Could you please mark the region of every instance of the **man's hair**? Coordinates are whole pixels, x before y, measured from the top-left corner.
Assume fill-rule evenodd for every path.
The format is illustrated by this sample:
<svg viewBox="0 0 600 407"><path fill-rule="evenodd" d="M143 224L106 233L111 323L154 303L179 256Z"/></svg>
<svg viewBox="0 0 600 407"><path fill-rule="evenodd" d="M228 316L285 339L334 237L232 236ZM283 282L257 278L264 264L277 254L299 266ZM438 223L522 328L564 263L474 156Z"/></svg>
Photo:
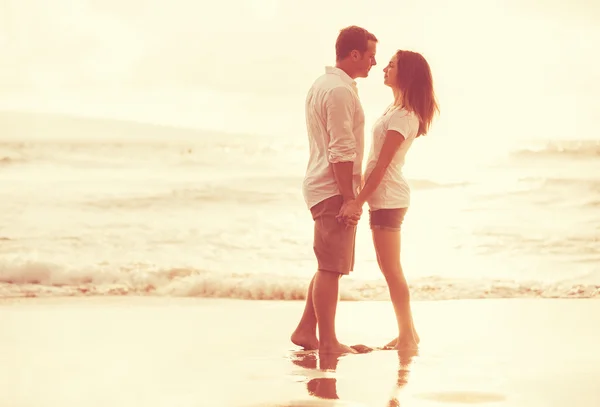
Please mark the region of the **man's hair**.
<svg viewBox="0 0 600 407"><path fill-rule="evenodd" d="M366 52L368 45L368 41L372 41L376 42L378 41L376 37L365 29L357 26L349 26L341 30L337 38L335 47L336 49L336 60L339 61L349 56L352 51L356 50L362 53Z"/></svg>

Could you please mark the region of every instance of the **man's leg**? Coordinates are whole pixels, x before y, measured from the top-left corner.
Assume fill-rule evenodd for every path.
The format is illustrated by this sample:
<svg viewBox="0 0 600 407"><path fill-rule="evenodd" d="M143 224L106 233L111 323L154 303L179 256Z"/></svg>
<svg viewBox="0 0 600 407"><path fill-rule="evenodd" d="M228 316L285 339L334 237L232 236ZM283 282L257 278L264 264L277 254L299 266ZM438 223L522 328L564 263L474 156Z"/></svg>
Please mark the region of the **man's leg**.
<svg viewBox="0 0 600 407"><path fill-rule="evenodd" d="M295 344L302 347L307 350L314 350L318 349L319 343L316 334L317 324L317 320L313 303L313 290L316 274L315 274L311 280L308 289L304 311L300 321L297 327L291 337L291 341Z"/></svg>
<svg viewBox="0 0 600 407"><path fill-rule="evenodd" d="M320 270L315 274L313 293L313 302L319 329L319 350L323 353L338 353L353 352L350 348L344 345L340 344L336 335L335 322L339 293L339 281L342 274L328 271Z"/></svg>
<svg viewBox="0 0 600 407"><path fill-rule="evenodd" d="M353 267L354 261L354 243L356 227L347 227L336 219L344 200L339 196L335 196L318 204L311 210L315 224L315 231L314 250L318 264L318 269L313 282L313 293L312 297L319 333L319 352L324 353L356 353L353 349L340 343L336 335L335 320L339 295L339 281L342 275L349 274Z"/></svg>

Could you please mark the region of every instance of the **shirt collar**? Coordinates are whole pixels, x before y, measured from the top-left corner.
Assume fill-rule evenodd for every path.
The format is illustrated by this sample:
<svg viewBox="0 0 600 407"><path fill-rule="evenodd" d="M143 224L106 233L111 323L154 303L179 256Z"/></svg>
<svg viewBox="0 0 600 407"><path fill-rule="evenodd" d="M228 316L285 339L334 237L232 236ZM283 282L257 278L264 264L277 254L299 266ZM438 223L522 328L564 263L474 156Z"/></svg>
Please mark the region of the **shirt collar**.
<svg viewBox="0 0 600 407"><path fill-rule="evenodd" d="M339 68L334 66L326 66L326 73L329 74L333 74L337 75L342 78L342 80L351 86L356 91L358 91L356 81L351 78L346 72Z"/></svg>

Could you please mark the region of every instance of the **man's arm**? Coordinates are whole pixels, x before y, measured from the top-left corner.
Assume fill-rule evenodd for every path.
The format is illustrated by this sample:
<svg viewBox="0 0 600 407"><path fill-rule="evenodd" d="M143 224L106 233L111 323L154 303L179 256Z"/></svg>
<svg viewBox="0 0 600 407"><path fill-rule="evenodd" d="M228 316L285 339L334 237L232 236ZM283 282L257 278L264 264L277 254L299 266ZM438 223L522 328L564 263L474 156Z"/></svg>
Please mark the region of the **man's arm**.
<svg viewBox="0 0 600 407"><path fill-rule="evenodd" d="M353 131L354 96L349 89L342 87L338 87L331 90L326 100L327 124L327 129L330 139L328 147L328 160L331 164L336 181L341 194L346 202L355 198L355 193L353 185L353 173L354 161L356 158L356 141Z"/></svg>
<svg viewBox="0 0 600 407"><path fill-rule="evenodd" d="M341 194L345 202L355 199L355 193L353 185L353 162L340 162L332 164L333 172Z"/></svg>

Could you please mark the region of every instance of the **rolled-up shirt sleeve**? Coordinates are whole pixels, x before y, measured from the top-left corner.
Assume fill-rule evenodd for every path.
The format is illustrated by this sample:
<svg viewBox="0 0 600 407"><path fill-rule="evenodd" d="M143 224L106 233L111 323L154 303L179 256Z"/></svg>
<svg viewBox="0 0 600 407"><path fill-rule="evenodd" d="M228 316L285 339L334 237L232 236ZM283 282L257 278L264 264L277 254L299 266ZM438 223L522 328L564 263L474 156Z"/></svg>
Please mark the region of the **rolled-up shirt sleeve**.
<svg viewBox="0 0 600 407"><path fill-rule="evenodd" d="M328 159L330 163L346 162L354 161L357 155L355 135L353 133L353 125L354 97L351 90L344 87L336 87L330 91L326 99L325 108L326 108L327 132L329 136L328 155Z"/></svg>

